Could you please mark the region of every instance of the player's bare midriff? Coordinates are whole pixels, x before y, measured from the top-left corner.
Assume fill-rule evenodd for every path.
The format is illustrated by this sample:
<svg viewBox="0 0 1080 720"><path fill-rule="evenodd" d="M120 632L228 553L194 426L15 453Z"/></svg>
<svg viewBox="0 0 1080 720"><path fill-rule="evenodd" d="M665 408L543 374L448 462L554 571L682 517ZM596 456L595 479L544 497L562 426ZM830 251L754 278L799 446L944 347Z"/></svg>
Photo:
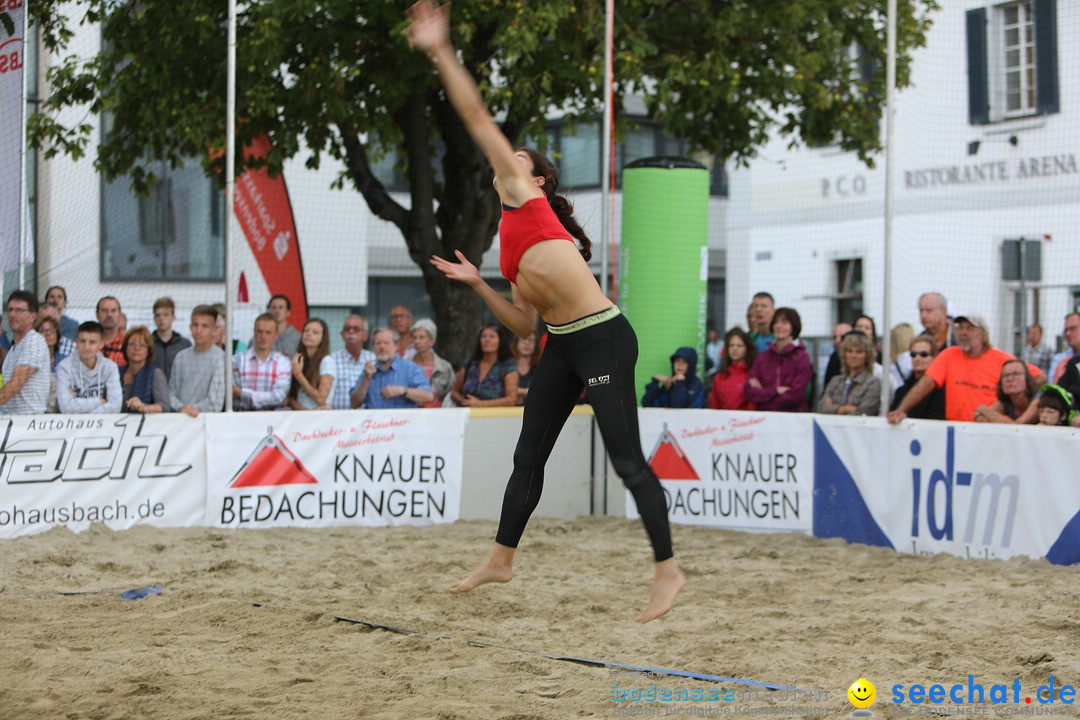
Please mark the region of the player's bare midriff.
<svg viewBox="0 0 1080 720"><path fill-rule="evenodd" d="M604 310L613 304L601 291L587 264L583 260L576 245L563 239L541 241L526 250L519 263L516 284L521 294L537 311L546 323L554 325L569 323L591 314Z"/></svg>

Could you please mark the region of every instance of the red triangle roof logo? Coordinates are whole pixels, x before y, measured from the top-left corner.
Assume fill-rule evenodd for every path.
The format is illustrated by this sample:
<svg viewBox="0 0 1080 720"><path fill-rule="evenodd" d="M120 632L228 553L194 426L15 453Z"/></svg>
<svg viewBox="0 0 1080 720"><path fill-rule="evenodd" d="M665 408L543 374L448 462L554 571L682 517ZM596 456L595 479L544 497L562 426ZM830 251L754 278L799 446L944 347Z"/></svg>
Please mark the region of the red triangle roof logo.
<svg viewBox="0 0 1080 720"><path fill-rule="evenodd" d="M278 436L274 435L271 428L267 437L263 439L242 467L234 476L229 485L233 488L248 487L262 487L301 484L317 484L318 480L309 472L298 457L286 447Z"/></svg>
<svg viewBox="0 0 1080 720"><path fill-rule="evenodd" d="M669 431L666 422L656 444L648 460L649 464L660 480L681 480L700 481L699 477L686 454Z"/></svg>

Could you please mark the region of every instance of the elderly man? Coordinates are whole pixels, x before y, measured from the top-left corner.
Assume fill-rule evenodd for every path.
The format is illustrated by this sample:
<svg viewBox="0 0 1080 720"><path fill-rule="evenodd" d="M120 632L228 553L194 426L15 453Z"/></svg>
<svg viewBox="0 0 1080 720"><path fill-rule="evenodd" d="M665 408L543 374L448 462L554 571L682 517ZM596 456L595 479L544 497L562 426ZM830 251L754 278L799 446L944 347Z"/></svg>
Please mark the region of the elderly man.
<svg viewBox="0 0 1080 720"><path fill-rule="evenodd" d="M919 318L923 326L923 334L933 336L939 348L943 349L955 344L952 330L953 324L948 317L947 300L941 293L929 292L921 295L918 302Z"/></svg>
<svg viewBox="0 0 1080 720"><path fill-rule="evenodd" d="M980 314L958 315L953 324L957 345L942 350L930 365L925 374L912 388L894 411L889 412L887 418L890 423L897 423L904 419L910 409L916 405L936 387L944 387L946 399L946 419L953 421L973 421L976 409L983 405L992 405L996 400L996 390L1004 361L1014 358L1009 353L993 348L990 342L987 323ZM1047 377L1034 367L1028 367L1041 386Z"/></svg>
<svg viewBox="0 0 1080 720"><path fill-rule="evenodd" d="M356 408L362 405L369 409L409 409L433 401L435 396L422 369L415 364L398 356L396 352L399 340L394 330L385 327L377 329L373 335L373 349L377 361L367 363L363 374L357 382L351 393L351 406Z"/></svg>
<svg viewBox="0 0 1080 720"><path fill-rule="evenodd" d="M352 407L350 396L351 392L363 373L366 365L376 360L375 355L370 351L363 348L368 338L368 329L366 320L362 315L352 314L345 318L341 332L345 347L332 353L336 369L336 378L330 400L331 409L348 409Z"/></svg>

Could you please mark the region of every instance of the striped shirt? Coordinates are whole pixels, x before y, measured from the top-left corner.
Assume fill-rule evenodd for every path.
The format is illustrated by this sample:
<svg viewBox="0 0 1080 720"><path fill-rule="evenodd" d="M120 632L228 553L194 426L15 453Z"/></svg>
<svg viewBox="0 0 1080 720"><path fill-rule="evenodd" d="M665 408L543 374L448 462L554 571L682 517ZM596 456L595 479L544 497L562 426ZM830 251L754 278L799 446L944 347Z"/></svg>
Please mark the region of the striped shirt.
<svg viewBox="0 0 1080 720"><path fill-rule="evenodd" d="M291 360L280 352L271 351L265 360L259 360L254 348L250 348L244 352L233 355L233 379L234 385L241 388L241 398L234 398L234 408L238 410L269 410L281 406L289 392L292 376Z"/></svg>
<svg viewBox="0 0 1080 720"><path fill-rule="evenodd" d="M367 362L377 362L374 353L362 348L359 358L354 358L345 348L331 354L336 366L336 379L330 399L330 405L332 409L351 409L350 395L352 390L362 375Z"/></svg>
<svg viewBox="0 0 1080 720"><path fill-rule="evenodd" d="M6 403L0 406L0 414L45 414L48 405L51 385L50 356L46 342L40 334L31 329L26 334L21 341L15 344L5 357L2 370L4 382L9 384L18 366L30 366L34 372L14 397Z"/></svg>

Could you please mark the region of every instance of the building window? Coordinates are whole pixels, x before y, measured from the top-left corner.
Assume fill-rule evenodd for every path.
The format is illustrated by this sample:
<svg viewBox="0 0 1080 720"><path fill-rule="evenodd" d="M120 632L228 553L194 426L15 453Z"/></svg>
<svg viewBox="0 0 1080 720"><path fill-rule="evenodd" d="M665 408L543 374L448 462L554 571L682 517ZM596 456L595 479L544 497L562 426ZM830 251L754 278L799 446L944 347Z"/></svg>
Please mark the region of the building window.
<svg viewBox="0 0 1080 720"><path fill-rule="evenodd" d="M143 280L218 281L224 280L224 200L222 191L216 188L196 160L191 159L184 168L174 169L161 162L143 164L146 170L154 172L160 181L146 194L137 194L131 189L129 177L123 177L111 182L102 179L101 280Z"/></svg>
<svg viewBox="0 0 1080 720"><path fill-rule="evenodd" d="M597 187L601 185L601 128L599 123L589 123L572 127L561 127L556 135L558 144L556 155L560 173L560 186L566 188L574 188Z"/></svg>
<svg viewBox="0 0 1080 720"><path fill-rule="evenodd" d="M1004 63L1005 114L1008 116L1029 114L1035 110L1035 73L1034 28L1030 1L999 7L998 11L1001 21L1001 30L1002 56Z"/></svg>
<svg viewBox="0 0 1080 720"><path fill-rule="evenodd" d="M862 262L861 258L837 260L835 264L837 283L834 298L837 322L851 322L864 312Z"/></svg>
<svg viewBox="0 0 1080 720"><path fill-rule="evenodd" d="M643 158L682 154L678 152L667 152L663 145L658 128L651 125L639 125L630 128L623 134L622 141L616 148L616 171L617 185L621 188L621 180L624 168L635 161Z"/></svg>
<svg viewBox="0 0 1080 720"><path fill-rule="evenodd" d="M389 192L404 192L408 190L408 184L403 171L398 165L399 156L394 149L390 149L383 153L377 154L374 159L369 158L369 162L372 173L375 177Z"/></svg>
<svg viewBox="0 0 1080 720"><path fill-rule="evenodd" d="M548 155L553 159L560 171L560 187L570 190L598 189L602 183L602 151L601 126L599 121L570 124L559 121L549 124L543 131L545 143L536 138L526 138L523 144L532 147L546 147ZM688 144L686 140L667 135L659 125L639 119L624 135L621 143L615 147L615 163L616 167L615 188L621 188L622 168L637 159L660 156L688 157ZM390 191L408 191L407 181L399 166L399 158L396 149L391 148L371 162L371 168L377 179ZM728 180L724 163L718 158L713 158L713 163L707 163L710 176L710 195L726 197L728 193ZM436 141L432 150L438 182L442 181L441 165L444 151L441 141Z"/></svg>
<svg viewBox="0 0 1080 720"><path fill-rule="evenodd" d="M571 128L560 123L551 124L547 129L552 154L560 169L562 187L581 189L598 188L601 184L601 167L602 151L599 120ZM623 134L622 141L614 150L615 172L615 189L621 188L622 169L637 159L662 156L688 157L688 145L687 140L666 135L661 126L643 119L631 120L632 126ZM725 165L719 158L714 158L710 166L710 195L726 197L728 193L728 182Z"/></svg>
<svg viewBox="0 0 1080 720"><path fill-rule="evenodd" d="M973 124L986 124L1024 116L1055 113L1059 111L1057 56L1056 0L1022 0L967 11L967 40L969 95L969 121Z"/></svg>
<svg viewBox="0 0 1080 720"><path fill-rule="evenodd" d="M134 192L130 174L109 181L101 174L100 256L99 274L101 281L224 281L225 194L205 172L198 158L185 158L184 167L174 167L171 162L148 158L138 163L141 170L159 180L144 194ZM114 117L106 111L101 117L101 140L106 142L114 130ZM103 48L109 42L102 36Z"/></svg>

